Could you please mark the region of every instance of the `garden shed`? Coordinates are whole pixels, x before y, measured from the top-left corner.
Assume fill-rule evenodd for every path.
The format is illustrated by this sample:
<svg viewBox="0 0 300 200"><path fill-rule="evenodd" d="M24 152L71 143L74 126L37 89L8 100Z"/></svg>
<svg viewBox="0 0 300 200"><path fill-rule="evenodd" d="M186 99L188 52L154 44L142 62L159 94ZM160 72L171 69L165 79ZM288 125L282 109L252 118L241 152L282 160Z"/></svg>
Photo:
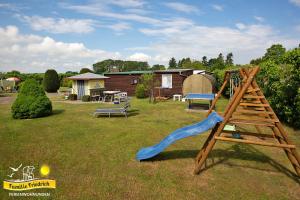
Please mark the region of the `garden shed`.
<svg viewBox="0 0 300 200"><path fill-rule="evenodd" d="M86 95L91 95L91 90L100 89L104 89L105 85L104 84L104 79L110 78L102 75L101 75L88 72L88 73L81 74L69 77L67 78L71 80L72 80L72 93L77 95L79 99L83 96Z"/></svg>
<svg viewBox="0 0 300 200"><path fill-rule="evenodd" d="M189 76L184 80L183 85L182 92L184 96L188 94L189 93L206 94L210 94L215 93L216 80L215 79L212 75L206 74L194 74L190 76Z"/></svg>

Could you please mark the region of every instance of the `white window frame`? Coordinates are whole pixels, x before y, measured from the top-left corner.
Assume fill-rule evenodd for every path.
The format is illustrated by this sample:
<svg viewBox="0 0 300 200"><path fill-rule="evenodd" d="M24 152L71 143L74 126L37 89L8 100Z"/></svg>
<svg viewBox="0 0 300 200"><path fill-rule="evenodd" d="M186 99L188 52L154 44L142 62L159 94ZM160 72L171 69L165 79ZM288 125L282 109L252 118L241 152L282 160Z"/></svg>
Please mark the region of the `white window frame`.
<svg viewBox="0 0 300 200"><path fill-rule="evenodd" d="M172 88L172 74L162 74L161 79L162 77L161 83L161 87L164 88Z"/></svg>

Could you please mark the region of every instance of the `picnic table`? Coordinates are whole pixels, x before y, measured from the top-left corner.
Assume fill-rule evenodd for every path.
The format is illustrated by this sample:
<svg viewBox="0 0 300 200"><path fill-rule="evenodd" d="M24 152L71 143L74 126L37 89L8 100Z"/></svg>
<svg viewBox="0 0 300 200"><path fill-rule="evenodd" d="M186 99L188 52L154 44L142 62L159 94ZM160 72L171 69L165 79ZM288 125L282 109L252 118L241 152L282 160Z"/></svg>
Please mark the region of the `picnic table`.
<svg viewBox="0 0 300 200"><path fill-rule="evenodd" d="M106 101L106 99L109 99L109 101L113 102L115 94L117 94L121 92L122 91L103 91L104 97L104 101Z"/></svg>

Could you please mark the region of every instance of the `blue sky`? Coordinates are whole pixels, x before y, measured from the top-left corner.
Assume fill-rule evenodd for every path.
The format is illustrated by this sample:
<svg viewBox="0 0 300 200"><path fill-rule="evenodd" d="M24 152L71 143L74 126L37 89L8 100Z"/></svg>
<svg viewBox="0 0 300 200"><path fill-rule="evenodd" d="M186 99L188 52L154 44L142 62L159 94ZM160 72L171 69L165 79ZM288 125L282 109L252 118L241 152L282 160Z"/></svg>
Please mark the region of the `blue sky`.
<svg viewBox="0 0 300 200"><path fill-rule="evenodd" d="M0 71L18 70L24 72L43 72L49 68L53 68L60 72L64 72L69 70L76 71L83 67L91 67L93 63L109 58L117 59L147 61L151 64L167 64L171 56L177 59L188 57L200 60L202 56L215 57L221 52L225 54L233 52L235 63L242 64L248 63L250 59L262 56L266 48L275 43L281 43L288 49L298 46L300 42L300 0L256 0L248 1L244 0L216 1L201 0L195 1L115 0L106 1L102 0L78 1L43 1L39 0L11 1L0 0Z"/></svg>

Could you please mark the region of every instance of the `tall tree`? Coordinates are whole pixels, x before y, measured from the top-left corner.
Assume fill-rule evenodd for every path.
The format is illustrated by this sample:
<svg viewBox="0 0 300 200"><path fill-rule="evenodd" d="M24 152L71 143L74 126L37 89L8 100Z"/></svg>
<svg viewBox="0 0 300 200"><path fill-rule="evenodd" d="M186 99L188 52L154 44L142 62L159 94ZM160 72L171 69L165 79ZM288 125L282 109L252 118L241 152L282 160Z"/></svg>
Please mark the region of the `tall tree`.
<svg viewBox="0 0 300 200"><path fill-rule="evenodd" d="M273 45L269 48L268 48L266 53L265 54L262 59L265 60L272 60L277 64L281 63L283 58L284 53L285 55L286 49L280 44L275 44Z"/></svg>
<svg viewBox="0 0 300 200"><path fill-rule="evenodd" d="M169 67L170 69L174 69L177 68L177 63L175 58L173 57L172 57L169 62Z"/></svg>
<svg viewBox="0 0 300 200"><path fill-rule="evenodd" d="M202 58L202 63L204 66L208 66L208 63L207 58L208 57L204 56Z"/></svg>
<svg viewBox="0 0 300 200"><path fill-rule="evenodd" d="M54 69L50 69L46 71L44 76L43 83L44 88L46 92L57 92L58 88L59 90L60 82L59 77L57 73Z"/></svg>
<svg viewBox="0 0 300 200"><path fill-rule="evenodd" d="M227 64L225 65L233 65L233 53L231 52L227 54L225 63Z"/></svg>

